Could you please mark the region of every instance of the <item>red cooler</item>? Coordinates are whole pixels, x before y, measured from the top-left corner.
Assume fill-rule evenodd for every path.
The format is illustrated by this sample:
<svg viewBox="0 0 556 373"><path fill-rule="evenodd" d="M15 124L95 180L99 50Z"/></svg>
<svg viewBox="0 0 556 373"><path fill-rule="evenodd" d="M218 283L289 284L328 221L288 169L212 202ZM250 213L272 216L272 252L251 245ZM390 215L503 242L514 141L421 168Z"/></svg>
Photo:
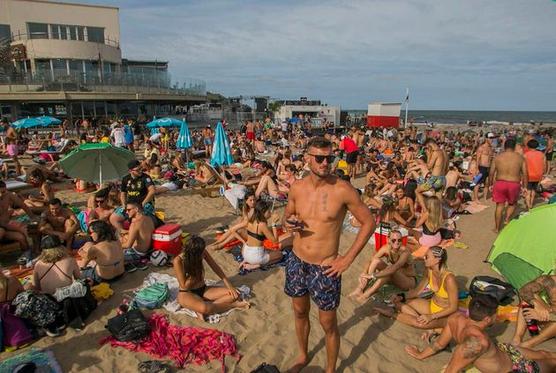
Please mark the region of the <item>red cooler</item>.
<svg viewBox="0 0 556 373"><path fill-rule="evenodd" d="M153 250L159 250L164 251L173 256L180 254L182 247L182 242L181 238L182 232L180 224L165 224L154 231L152 236L153 242Z"/></svg>

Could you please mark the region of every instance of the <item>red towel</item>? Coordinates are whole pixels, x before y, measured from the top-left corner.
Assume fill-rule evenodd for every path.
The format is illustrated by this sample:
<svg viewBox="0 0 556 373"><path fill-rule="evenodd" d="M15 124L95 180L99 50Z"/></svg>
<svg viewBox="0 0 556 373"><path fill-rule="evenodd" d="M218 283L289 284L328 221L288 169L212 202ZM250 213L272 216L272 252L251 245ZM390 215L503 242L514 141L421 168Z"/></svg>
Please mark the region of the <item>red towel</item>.
<svg viewBox="0 0 556 373"><path fill-rule="evenodd" d="M121 342L110 336L100 340L101 344L109 343L113 346L120 346L132 351L144 352L159 358L170 358L181 368L190 363L201 365L205 364L212 360L222 360L222 372L225 372L224 358L228 355L240 360L241 356L238 352L235 339L232 335L213 329L180 326L169 323L165 315L154 313L148 320L152 332L139 343L127 342Z"/></svg>

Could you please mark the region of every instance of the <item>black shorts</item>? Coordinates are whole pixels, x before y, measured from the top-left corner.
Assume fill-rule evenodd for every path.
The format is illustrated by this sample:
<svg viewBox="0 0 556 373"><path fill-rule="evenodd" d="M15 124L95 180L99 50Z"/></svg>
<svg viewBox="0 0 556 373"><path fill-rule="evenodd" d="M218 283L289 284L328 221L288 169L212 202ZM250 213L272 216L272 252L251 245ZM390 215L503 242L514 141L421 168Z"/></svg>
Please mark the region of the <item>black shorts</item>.
<svg viewBox="0 0 556 373"><path fill-rule="evenodd" d="M528 182L527 185L527 190L534 190L536 191L538 187L539 182Z"/></svg>
<svg viewBox="0 0 556 373"><path fill-rule="evenodd" d="M481 175L481 177L477 183L476 183L477 185L484 184L488 178L490 170L489 167L481 166L479 166L479 172Z"/></svg>
<svg viewBox="0 0 556 373"><path fill-rule="evenodd" d="M349 153L346 154L346 162L349 164L354 164L357 162L357 158L359 154L358 150L353 152Z"/></svg>

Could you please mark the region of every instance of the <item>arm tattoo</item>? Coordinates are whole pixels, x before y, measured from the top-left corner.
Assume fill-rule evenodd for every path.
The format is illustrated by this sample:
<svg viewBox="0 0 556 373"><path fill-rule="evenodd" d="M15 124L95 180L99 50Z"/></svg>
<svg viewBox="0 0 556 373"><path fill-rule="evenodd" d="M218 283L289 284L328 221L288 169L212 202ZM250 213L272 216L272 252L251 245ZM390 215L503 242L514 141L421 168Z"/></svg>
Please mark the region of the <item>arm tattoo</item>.
<svg viewBox="0 0 556 373"><path fill-rule="evenodd" d="M464 358L468 359L472 358L476 358L480 355L482 351L482 347L481 342L477 337L471 336L465 339L462 346L463 348L463 354Z"/></svg>
<svg viewBox="0 0 556 373"><path fill-rule="evenodd" d="M530 282L522 287L519 292L519 294L523 300L524 300L529 303L534 299L534 295L542 290L542 285L536 282Z"/></svg>

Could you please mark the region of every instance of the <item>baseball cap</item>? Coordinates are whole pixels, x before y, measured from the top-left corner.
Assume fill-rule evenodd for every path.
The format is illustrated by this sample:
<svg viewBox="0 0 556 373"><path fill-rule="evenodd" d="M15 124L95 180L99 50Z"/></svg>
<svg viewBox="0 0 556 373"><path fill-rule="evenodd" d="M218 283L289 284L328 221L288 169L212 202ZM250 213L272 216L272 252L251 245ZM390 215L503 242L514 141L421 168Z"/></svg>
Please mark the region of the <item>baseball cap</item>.
<svg viewBox="0 0 556 373"><path fill-rule="evenodd" d="M134 159L135 160L131 160L128 164L128 166L127 164L129 170L133 169L139 166L140 164L140 162L138 160Z"/></svg>
<svg viewBox="0 0 556 373"><path fill-rule="evenodd" d="M490 132L487 134L487 138L495 138L496 136L495 137L494 133Z"/></svg>

